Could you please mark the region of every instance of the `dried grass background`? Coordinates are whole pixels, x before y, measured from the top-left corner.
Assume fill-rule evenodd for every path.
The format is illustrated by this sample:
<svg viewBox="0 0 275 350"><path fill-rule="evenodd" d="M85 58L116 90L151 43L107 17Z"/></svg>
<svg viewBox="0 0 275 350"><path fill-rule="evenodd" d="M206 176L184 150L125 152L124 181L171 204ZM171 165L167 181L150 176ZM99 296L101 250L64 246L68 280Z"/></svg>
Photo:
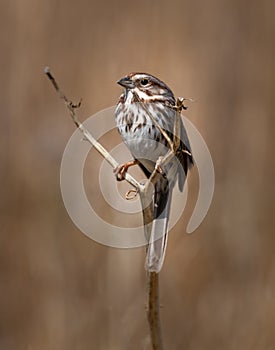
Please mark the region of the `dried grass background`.
<svg viewBox="0 0 275 350"><path fill-rule="evenodd" d="M165 264L161 274L161 293L163 334L165 349L244 350L273 350L275 346L274 326L275 322L274 154L274 65L275 3L270 0L257 1L223 0L174 1L152 0L134 2L123 0L112 1L4 0L1 4L1 93L0 163L1 171L0 299L0 350L22 350L150 349L145 309L146 293L144 266L144 249L120 250L105 247L87 238L73 225L64 208L59 188L59 172L62 153L74 128L62 103L57 99L43 73L44 66L49 65L70 97L83 100L81 114L85 117L116 103L121 90L114 82L130 71L147 71L160 77L172 87L176 95L197 98L186 114L202 133L211 151L216 171L216 184L213 202L205 221L191 237L184 234L192 206L188 209L170 236Z"/></svg>

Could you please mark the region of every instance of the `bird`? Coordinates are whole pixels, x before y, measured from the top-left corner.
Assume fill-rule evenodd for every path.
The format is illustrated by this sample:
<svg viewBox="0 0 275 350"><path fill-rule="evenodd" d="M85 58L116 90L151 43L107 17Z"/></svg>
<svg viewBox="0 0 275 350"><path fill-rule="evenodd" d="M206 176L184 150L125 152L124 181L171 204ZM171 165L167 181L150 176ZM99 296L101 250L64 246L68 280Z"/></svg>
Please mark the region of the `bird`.
<svg viewBox="0 0 275 350"><path fill-rule="evenodd" d="M175 97L169 86L152 74L133 72L116 81L124 90L118 101L115 111L115 123L123 141L133 155L133 160L118 166L115 170L117 180L122 181L128 168L137 164L142 170L147 178L151 176L160 159L166 155L169 150L169 142L164 133L173 141L174 137L174 127L177 110ZM168 224L171 205L172 191L177 182L180 190L182 192L188 171L194 164L189 140L181 117L180 120L180 141L175 152L175 156L164 169L159 169L157 179L154 184L153 205L153 221L151 227L150 237L147 237L148 243L145 267L147 271L159 273L163 265L167 243L168 231Z"/></svg>

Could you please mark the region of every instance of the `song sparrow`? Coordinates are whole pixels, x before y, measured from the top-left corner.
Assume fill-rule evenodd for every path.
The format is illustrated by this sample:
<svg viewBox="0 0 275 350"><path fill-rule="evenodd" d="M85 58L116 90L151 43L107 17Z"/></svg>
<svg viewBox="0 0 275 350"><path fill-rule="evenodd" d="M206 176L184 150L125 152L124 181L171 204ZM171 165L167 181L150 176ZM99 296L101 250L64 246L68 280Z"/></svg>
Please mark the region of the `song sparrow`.
<svg viewBox="0 0 275 350"><path fill-rule="evenodd" d="M173 140L174 123L176 114L175 107L176 100L170 88L163 82L157 78L149 74L143 73L131 73L117 82L124 88L124 92L120 97L115 113L115 118L118 130L124 142L127 146L135 160L120 166L117 170L117 176L118 180L122 179L129 166L136 164L140 166L148 179L154 170L159 157L166 155L168 151L168 142L154 122L149 116L149 113L156 120L160 127L165 130L171 139ZM146 270L159 272L163 263L167 241L169 212L170 212L171 196L172 190L177 180L180 190L182 191L188 169L193 165L193 161L189 141L181 119L180 143L176 158L175 156L166 168L164 173L160 174L155 185L153 203L154 201L154 215L147 253L146 266Z"/></svg>

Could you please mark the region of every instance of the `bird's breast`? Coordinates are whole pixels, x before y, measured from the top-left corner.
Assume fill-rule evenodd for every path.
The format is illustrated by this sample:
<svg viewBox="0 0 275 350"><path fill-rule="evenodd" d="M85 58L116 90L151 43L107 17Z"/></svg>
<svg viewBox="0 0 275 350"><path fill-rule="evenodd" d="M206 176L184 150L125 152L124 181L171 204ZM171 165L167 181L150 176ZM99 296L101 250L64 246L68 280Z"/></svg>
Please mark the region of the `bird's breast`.
<svg viewBox="0 0 275 350"><path fill-rule="evenodd" d="M165 108L162 104L150 103L146 103L146 108L140 103L119 103L115 113L117 127L121 135L123 140L136 160L137 159L149 159L150 161L155 163L159 157L165 155L167 152L167 142L158 128L151 119L148 114L152 115L162 128L168 131L172 131L173 127L173 116L169 115L169 109L165 110Z"/></svg>

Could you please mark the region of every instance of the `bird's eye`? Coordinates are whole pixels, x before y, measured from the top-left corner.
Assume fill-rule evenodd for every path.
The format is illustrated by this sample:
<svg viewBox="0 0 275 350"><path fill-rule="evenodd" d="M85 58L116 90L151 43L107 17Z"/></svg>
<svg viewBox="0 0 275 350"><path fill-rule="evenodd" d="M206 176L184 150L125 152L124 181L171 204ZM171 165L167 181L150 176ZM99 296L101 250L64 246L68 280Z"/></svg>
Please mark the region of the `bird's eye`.
<svg viewBox="0 0 275 350"><path fill-rule="evenodd" d="M140 81L141 85L145 86L148 85L149 81L148 79L143 79Z"/></svg>

